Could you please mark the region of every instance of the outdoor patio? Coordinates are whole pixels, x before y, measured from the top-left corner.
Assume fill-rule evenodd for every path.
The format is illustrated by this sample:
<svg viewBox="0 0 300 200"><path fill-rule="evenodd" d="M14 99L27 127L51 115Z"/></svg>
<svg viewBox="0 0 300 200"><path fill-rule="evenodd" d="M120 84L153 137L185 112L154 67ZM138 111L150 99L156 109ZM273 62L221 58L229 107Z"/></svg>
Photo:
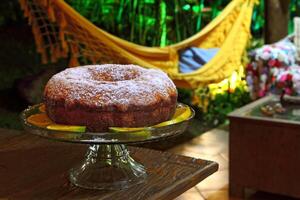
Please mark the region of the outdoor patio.
<svg viewBox="0 0 300 200"><path fill-rule="evenodd" d="M197 185L176 198L176 200L240 200L240 198L229 197L228 192L228 166L228 155L228 138L229 134L228 131L228 127L229 126L226 125L210 130L188 142L184 143L166 151L168 151L177 154L197 158L215 161L219 164L219 170L215 173ZM249 190L246 195L248 200L294 200L294 198L262 192L258 192L253 190ZM6 136L20 134L21 132L16 130L0 129L0 134ZM2 139L6 139L3 136Z"/></svg>
<svg viewBox="0 0 300 200"><path fill-rule="evenodd" d="M229 197L229 190L228 186L229 182L229 170L228 138L229 134L228 130L228 126L224 126L220 127L210 130L188 142L171 149L167 150L174 153L192 157L215 161L219 164L219 170L215 173L180 196L175 200L240 200L240 198ZM247 199L252 200L294 200L294 198L278 195L262 192L258 192L253 190L249 190L246 194Z"/></svg>
<svg viewBox="0 0 300 200"><path fill-rule="evenodd" d="M106 0L12 0L0 2L0 199L51 199L158 200L293 200L300 197L300 145L300 0Z"/></svg>

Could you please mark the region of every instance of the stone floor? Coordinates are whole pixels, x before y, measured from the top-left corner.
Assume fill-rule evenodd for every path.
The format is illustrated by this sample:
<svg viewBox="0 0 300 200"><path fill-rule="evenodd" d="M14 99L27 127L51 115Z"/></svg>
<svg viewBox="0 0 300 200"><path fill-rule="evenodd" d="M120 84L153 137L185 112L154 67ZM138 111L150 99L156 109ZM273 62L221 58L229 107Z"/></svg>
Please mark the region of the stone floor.
<svg viewBox="0 0 300 200"><path fill-rule="evenodd" d="M174 153L192 157L210 160L215 161L219 164L219 170L215 173L203 181L180 196L175 200L239 200L238 198L228 197L228 173L229 165L228 163L229 159L228 135L229 135L227 126L219 128L213 129L199 136L188 142L171 149L169 151ZM254 200L292 200L293 198L259 192L252 192L247 193L247 199Z"/></svg>

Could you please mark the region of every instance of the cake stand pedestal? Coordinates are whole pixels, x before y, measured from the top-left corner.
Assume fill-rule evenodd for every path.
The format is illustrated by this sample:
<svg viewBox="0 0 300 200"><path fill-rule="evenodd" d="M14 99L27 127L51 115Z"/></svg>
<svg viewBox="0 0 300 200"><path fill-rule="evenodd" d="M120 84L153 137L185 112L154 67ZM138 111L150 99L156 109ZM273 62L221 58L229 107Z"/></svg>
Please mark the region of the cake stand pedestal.
<svg viewBox="0 0 300 200"><path fill-rule="evenodd" d="M124 189L129 187L143 182L146 177L146 170L143 165L134 160L129 154L129 152L125 145L90 145L83 161L76 166L70 170L70 180L74 185L85 188L92 189L110 189L114 190L119 189Z"/></svg>
<svg viewBox="0 0 300 200"><path fill-rule="evenodd" d="M160 127L152 127L142 131L136 131L123 133L103 132L104 133L87 132L81 133L51 130L33 125L27 122L28 117L35 114L42 113L39 109L40 105L36 105L30 107L22 112L21 116L24 127L29 132L46 138L60 141L85 144L89 145L87 152L84 159L70 170L70 181L75 185L83 188L92 189L117 190L129 188L134 185L142 183L147 178L147 169L141 164L133 159L130 155L130 153L126 146L128 144L138 144L152 141L165 139L169 137L173 137L183 133L186 129L190 120L194 117L194 111L190 108L192 112L191 116L184 121L178 123ZM182 104L178 104L177 107L187 107L187 105Z"/></svg>

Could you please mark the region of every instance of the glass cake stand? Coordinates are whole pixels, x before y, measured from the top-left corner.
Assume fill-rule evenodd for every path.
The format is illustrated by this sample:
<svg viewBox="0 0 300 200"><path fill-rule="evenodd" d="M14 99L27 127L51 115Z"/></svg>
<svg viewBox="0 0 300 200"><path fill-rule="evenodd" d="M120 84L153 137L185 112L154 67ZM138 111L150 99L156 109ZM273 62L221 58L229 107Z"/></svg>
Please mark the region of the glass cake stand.
<svg viewBox="0 0 300 200"><path fill-rule="evenodd" d="M33 134L59 141L88 144L89 146L84 159L70 170L70 181L75 185L83 188L92 189L96 189L115 190L124 189L143 182L147 175L146 168L131 157L126 145L131 144L143 143L151 141L160 140L164 138L172 137L183 133L186 129L190 120L196 115L191 107L192 115L184 121L174 124L161 127L149 127L142 131L135 131L123 133L105 132L100 133L92 132L86 132L82 133L61 131L51 130L33 125L27 122L27 118L31 115L40 113L39 108L41 104L37 105L31 106L22 112L21 115L22 122L26 130ZM187 105L179 103L176 107L187 107Z"/></svg>

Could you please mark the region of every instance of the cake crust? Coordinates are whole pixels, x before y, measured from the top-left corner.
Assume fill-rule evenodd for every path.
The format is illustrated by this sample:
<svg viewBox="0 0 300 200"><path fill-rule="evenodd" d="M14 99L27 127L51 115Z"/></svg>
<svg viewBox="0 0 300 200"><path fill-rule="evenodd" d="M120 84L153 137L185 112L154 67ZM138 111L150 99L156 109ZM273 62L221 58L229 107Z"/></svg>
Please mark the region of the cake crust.
<svg viewBox="0 0 300 200"><path fill-rule="evenodd" d="M65 70L53 76L48 82L44 91L44 99L48 116L56 123L78 125L85 125L91 131L106 131L110 126L133 127L150 126L170 119L175 112L177 100L177 91L174 84L165 73L159 70L149 69L145 69L135 65L117 65L112 64L108 65L94 65L71 68Z"/></svg>

